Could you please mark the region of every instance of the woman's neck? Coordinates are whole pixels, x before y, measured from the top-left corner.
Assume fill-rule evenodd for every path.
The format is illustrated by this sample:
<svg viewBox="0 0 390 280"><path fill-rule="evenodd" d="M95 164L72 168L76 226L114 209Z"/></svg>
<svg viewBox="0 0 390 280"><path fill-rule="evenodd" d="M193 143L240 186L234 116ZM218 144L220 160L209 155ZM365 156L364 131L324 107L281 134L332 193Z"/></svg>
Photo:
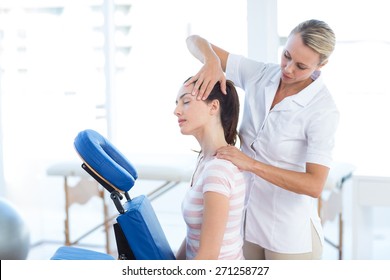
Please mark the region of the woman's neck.
<svg viewBox="0 0 390 280"><path fill-rule="evenodd" d="M299 92L311 84L314 81L310 78L307 79L298 83L290 84L283 83L282 80L279 85L278 91L285 94L285 98L287 96L293 95Z"/></svg>
<svg viewBox="0 0 390 280"><path fill-rule="evenodd" d="M220 130L216 130L211 133L206 133L202 139L198 139L198 141L201 147L203 157L206 158L213 157L216 153L216 152L220 147L227 146L228 144L225 139L223 129L221 128Z"/></svg>
<svg viewBox="0 0 390 280"><path fill-rule="evenodd" d="M296 94L305 88L312 83L313 80L310 78L306 80L299 83L293 84L286 84L281 81L280 80L279 86L274 97L274 99L270 109L273 109L275 105L279 103L285 98Z"/></svg>

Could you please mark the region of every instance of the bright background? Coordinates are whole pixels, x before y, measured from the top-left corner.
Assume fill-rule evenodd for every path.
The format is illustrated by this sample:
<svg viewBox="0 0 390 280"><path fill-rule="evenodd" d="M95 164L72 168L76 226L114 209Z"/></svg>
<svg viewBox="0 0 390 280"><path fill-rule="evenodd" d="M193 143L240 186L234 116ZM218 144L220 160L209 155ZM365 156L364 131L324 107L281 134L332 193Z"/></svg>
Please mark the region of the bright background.
<svg viewBox="0 0 390 280"><path fill-rule="evenodd" d="M107 96L106 90L103 24L103 1L42 1L4 1L0 1L0 75L1 127L4 181L0 193L13 201L28 218L28 222L34 230L32 234L33 243L56 235L61 240L63 223L57 216L63 213L61 179L47 176L46 171L50 165L59 161L77 159L73 146L73 139L80 130L93 128L109 136L120 150L130 153L182 155L197 147L193 139L180 134L173 112L177 90L187 77L196 73L201 64L190 55L186 48L185 39L188 35L196 33L231 52L247 55L247 19L246 0L169 0L115 1L116 7L112 15L117 28L112 40L115 50L110 62L114 73L111 96ZM354 164L360 174L389 176L390 138L388 122L390 118L390 94L388 85L390 54L390 18L387 14L387 1L331 0L326 1L312 0L278 0L278 34L284 38L296 24L309 18L326 20L338 36L336 49L324 71L325 80L340 109L341 120L333 159ZM375 223L380 227L389 228L389 210L378 208Z"/></svg>

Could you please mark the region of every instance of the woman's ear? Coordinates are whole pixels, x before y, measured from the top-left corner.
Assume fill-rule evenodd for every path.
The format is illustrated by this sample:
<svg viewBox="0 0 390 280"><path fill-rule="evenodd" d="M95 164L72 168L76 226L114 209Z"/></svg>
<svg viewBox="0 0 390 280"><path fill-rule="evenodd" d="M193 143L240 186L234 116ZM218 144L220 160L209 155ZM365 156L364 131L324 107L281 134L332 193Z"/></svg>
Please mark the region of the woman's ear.
<svg viewBox="0 0 390 280"><path fill-rule="evenodd" d="M318 70L319 70L328 63L328 59L325 60L321 63L320 64L317 69Z"/></svg>
<svg viewBox="0 0 390 280"><path fill-rule="evenodd" d="M215 99L213 100L209 103L210 113L212 115L216 114L219 110L220 106L220 103L218 99Z"/></svg>

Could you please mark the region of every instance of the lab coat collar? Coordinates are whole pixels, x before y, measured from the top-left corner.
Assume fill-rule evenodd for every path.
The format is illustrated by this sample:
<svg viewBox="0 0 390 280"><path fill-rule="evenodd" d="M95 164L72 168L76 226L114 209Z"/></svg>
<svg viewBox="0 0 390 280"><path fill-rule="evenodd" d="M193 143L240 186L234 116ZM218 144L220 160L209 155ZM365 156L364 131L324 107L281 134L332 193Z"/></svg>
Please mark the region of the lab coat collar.
<svg viewBox="0 0 390 280"><path fill-rule="evenodd" d="M289 100L291 102L282 102L278 104L274 108L274 110L288 110L292 109L291 105L294 103L300 106L305 107L315 96L320 90L323 85L322 75L320 71L315 71L312 76L313 82L308 86L298 93L294 95L285 98L285 101ZM273 78L270 87L275 86L275 83L279 84L281 76L280 70Z"/></svg>

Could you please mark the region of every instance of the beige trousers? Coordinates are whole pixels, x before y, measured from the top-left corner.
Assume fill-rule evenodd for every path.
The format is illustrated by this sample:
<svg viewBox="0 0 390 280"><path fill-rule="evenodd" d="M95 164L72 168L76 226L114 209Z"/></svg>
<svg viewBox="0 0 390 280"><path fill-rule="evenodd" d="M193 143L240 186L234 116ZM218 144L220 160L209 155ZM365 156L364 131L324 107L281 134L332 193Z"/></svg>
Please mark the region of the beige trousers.
<svg viewBox="0 0 390 280"><path fill-rule="evenodd" d="M246 260L321 260L322 256L323 247L321 243L320 238L312 223L311 222L312 244L313 251L308 253L296 254L287 254L274 252L269 250L265 249L258 245L244 240L243 250L244 256Z"/></svg>

